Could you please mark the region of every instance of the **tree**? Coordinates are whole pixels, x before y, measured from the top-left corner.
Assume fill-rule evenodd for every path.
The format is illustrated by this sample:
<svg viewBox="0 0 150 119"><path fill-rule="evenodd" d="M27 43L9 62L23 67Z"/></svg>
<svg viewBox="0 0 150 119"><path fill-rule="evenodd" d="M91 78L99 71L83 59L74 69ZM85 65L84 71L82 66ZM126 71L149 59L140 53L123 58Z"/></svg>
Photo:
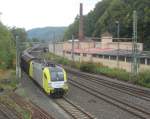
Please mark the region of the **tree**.
<svg viewBox="0 0 150 119"><path fill-rule="evenodd" d="M86 15L84 17L84 27L85 35L89 37L93 36L100 37L100 35L104 32L110 32L115 38L116 36L116 30L117 30L116 26L115 21L119 21L120 27L120 37L129 37L131 38L133 34L133 11L136 10L138 14L138 42L140 42L144 43L144 48L147 48L144 50L150 49L150 45L148 44L150 40L150 33L149 35L150 27L150 0L103 0L99 2L98 2L95 7L93 11L91 11ZM77 26L78 28L78 21L80 19L75 19L74 23L71 24L66 31L65 35L66 39L71 38L72 33L73 34L77 34L78 32Z"/></svg>
<svg viewBox="0 0 150 119"><path fill-rule="evenodd" d="M12 45L12 39L11 41L12 35L11 33L8 29L8 28L1 23L0 24L0 68L6 69L7 68L11 68L13 65L13 60L15 57L15 53L14 49Z"/></svg>
<svg viewBox="0 0 150 119"><path fill-rule="evenodd" d="M36 42L38 42L41 41L37 38L33 38L29 41Z"/></svg>
<svg viewBox="0 0 150 119"><path fill-rule="evenodd" d="M79 24L79 16L77 15L73 24L69 25L68 29L66 30L64 34L64 39L63 37L64 40L69 39L73 38L72 37L73 34L75 38L78 38L78 34Z"/></svg>
<svg viewBox="0 0 150 119"><path fill-rule="evenodd" d="M15 39L15 37L18 36L18 38L21 42L25 42L27 39L27 34L25 30L26 29L20 28L12 27L14 28L10 28L10 30L13 36L14 41Z"/></svg>

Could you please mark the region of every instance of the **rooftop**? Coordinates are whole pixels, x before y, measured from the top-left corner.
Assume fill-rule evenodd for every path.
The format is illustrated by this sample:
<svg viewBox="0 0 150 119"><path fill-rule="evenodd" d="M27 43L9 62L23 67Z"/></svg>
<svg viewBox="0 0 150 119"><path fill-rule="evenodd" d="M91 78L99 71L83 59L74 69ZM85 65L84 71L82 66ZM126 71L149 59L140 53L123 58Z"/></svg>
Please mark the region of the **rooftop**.
<svg viewBox="0 0 150 119"><path fill-rule="evenodd" d="M91 48L87 49L74 49L74 52L77 53L82 53L93 54L104 55L115 56L119 55L120 56L127 56L131 57L132 55L132 51L130 50L120 50L122 49L118 50L120 51L108 48L102 48L104 49L100 48ZM148 51L139 51L138 54L141 58L150 58L150 52ZM70 51L71 53L71 50L67 50L65 51Z"/></svg>

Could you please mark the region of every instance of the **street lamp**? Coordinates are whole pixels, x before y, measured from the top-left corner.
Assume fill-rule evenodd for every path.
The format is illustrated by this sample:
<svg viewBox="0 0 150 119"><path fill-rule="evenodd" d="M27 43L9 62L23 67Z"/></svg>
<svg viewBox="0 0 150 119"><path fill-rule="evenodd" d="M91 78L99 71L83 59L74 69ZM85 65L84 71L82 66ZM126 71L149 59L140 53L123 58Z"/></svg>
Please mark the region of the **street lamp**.
<svg viewBox="0 0 150 119"><path fill-rule="evenodd" d="M117 37L119 40L120 34L120 25L119 21L114 22L116 23L117 27Z"/></svg>
<svg viewBox="0 0 150 119"><path fill-rule="evenodd" d="M120 47L119 49L119 43L120 31L120 25L119 21L114 22L116 23L117 27L117 43L118 41L117 46L117 57L118 55L117 62L117 68L119 68L119 51Z"/></svg>

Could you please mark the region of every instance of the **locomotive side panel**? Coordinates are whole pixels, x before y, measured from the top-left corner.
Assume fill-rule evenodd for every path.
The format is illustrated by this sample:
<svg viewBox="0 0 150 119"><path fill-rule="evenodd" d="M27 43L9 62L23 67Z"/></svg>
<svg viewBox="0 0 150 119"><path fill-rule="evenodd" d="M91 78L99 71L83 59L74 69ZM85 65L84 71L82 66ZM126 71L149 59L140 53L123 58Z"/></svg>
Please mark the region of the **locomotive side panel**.
<svg viewBox="0 0 150 119"><path fill-rule="evenodd" d="M34 62L33 62L32 66L33 64L33 78L42 88L43 86L43 82L42 77L43 79L43 74L42 65L38 63Z"/></svg>
<svg viewBox="0 0 150 119"><path fill-rule="evenodd" d="M29 74L29 75L33 80L33 61L30 61Z"/></svg>

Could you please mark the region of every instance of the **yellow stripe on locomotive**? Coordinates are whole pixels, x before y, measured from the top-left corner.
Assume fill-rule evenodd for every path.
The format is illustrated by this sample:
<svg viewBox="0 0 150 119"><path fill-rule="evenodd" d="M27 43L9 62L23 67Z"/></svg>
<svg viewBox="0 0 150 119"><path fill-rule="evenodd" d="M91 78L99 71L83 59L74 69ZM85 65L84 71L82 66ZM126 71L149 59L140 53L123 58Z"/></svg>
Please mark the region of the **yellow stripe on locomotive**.
<svg viewBox="0 0 150 119"><path fill-rule="evenodd" d="M51 79L50 75L49 70L48 68L44 68L43 73L43 80L42 78L43 82L43 89L44 89L46 93L50 94L53 90L53 89L50 85L51 80L49 79Z"/></svg>

